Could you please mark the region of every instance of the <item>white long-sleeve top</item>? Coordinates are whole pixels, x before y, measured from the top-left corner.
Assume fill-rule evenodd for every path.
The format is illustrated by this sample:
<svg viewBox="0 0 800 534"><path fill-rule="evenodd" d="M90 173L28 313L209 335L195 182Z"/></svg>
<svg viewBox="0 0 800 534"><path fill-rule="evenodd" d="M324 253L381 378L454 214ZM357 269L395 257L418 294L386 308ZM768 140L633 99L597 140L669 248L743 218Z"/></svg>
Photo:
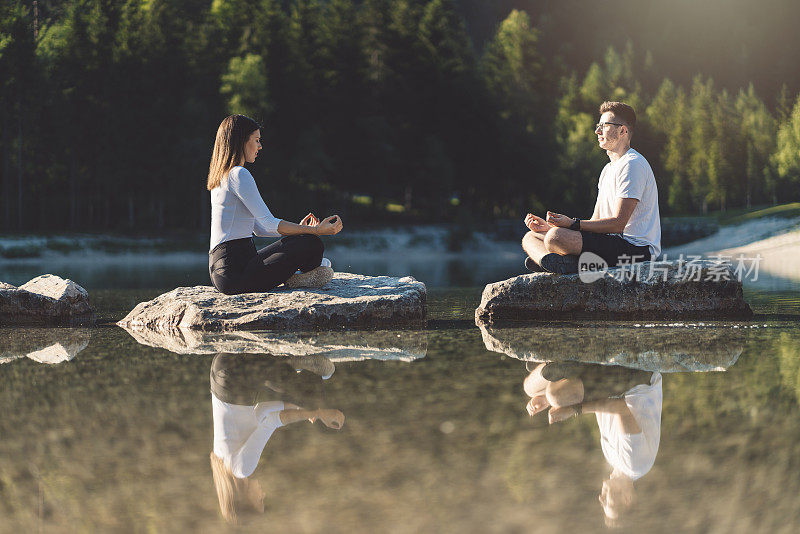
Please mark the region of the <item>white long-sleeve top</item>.
<svg viewBox="0 0 800 534"><path fill-rule="evenodd" d="M211 234L209 251L222 242L243 238L249 238L254 234L261 237L280 237L277 229L281 219L274 217L262 199L252 174L246 169L240 166L231 168L226 178L221 181L220 185L211 191Z"/></svg>
<svg viewBox="0 0 800 534"><path fill-rule="evenodd" d="M236 478L246 478L255 471L262 453L268 441L276 429L282 426L280 415L285 406L282 401L274 401L258 403L254 406L235 405L221 401L212 394L212 403L214 438L213 453L220 457Z"/></svg>

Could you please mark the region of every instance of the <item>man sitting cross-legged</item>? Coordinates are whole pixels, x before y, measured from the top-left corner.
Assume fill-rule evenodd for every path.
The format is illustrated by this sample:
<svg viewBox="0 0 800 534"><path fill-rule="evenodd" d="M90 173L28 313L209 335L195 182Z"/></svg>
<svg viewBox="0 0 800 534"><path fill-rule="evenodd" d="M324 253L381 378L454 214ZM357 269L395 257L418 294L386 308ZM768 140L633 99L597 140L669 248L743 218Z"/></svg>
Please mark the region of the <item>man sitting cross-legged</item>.
<svg viewBox="0 0 800 534"><path fill-rule="evenodd" d="M592 217L588 220L575 219L548 211L545 219L532 214L526 215L525 224L530 231L523 237L522 246L528 256L525 263L530 270L565 274L578 272L578 255L584 252L591 252L603 258L610 268L624 262L647 261L659 256L661 233L656 182L650 165L642 155L630 147L631 137L636 124L636 116L632 106L618 102L604 102L600 107L600 120L595 130L600 148L605 150L611 161L602 169L598 185L598 196Z"/></svg>

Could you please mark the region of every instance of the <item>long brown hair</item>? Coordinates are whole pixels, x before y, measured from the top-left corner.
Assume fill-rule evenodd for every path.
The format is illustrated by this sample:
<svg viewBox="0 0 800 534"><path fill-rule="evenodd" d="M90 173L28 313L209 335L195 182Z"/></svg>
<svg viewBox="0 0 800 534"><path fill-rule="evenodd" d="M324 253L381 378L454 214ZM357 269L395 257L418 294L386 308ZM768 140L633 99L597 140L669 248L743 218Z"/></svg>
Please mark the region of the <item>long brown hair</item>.
<svg viewBox="0 0 800 534"><path fill-rule="evenodd" d="M207 188L210 191L219 186L222 180L233 167L241 164L244 157L244 148L251 134L255 131L261 129L260 125L252 119L243 115L232 115L225 118L218 128L209 169Z"/></svg>
<svg viewBox="0 0 800 534"><path fill-rule="evenodd" d="M246 478L242 479L236 478L230 468L226 466L223 460L212 451L210 455L210 462L213 480L219 502L221 514L228 523L237 525L242 523L242 519L257 512L263 513L263 503L259 507L247 498L248 492L252 490L254 484L260 489L257 481L252 481Z"/></svg>

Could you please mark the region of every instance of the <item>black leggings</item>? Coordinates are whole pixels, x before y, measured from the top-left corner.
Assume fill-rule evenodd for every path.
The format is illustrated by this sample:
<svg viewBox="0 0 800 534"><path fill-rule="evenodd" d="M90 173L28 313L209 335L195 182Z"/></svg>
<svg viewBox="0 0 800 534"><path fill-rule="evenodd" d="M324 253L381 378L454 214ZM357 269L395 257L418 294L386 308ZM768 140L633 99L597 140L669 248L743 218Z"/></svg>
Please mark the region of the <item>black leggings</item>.
<svg viewBox="0 0 800 534"><path fill-rule="evenodd" d="M306 272L320 266L324 249L324 245L318 235L303 234L284 237L257 252L252 237L223 242L216 246L209 255L209 271L212 284L219 291L227 295L253 292L263 292L271 290L284 282L298 270Z"/></svg>

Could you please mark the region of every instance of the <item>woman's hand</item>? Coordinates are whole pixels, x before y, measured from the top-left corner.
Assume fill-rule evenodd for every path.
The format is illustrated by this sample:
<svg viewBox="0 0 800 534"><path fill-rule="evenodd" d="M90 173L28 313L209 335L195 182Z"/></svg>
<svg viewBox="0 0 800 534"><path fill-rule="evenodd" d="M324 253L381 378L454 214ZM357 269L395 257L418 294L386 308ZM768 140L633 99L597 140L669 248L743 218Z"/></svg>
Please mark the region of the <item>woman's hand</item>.
<svg viewBox="0 0 800 534"><path fill-rule="evenodd" d="M575 220L567 216L547 211L547 221L550 225L559 227L568 228L575 222Z"/></svg>
<svg viewBox="0 0 800 534"><path fill-rule="evenodd" d="M316 226L319 224L319 220L313 213L309 213L301 220L299 224L301 225L312 226Z"/></svg>
<svg viewBox="0 0 800 534"><path fill-rule="evenodd" d="M343 226L341 219L337 214L324 219L315 226L317 235L334 235L338 233L342 230Z"/></svg>
<svg viewBox="0 0 800 534"><path fill-rule="evenodd" d="M547 232L552 226L543 219L533 214L529 213L524 219L524 223L527 228L532 231L542 233Z"/></svg>
<svg viewBox="0 0 800 534"><path fill-rule="evenodd" d="M316 413L317 418L322 421L325 426L338 430L343 426L345 418L344 414L340 411L335 409L318 409Z"/></svg>

